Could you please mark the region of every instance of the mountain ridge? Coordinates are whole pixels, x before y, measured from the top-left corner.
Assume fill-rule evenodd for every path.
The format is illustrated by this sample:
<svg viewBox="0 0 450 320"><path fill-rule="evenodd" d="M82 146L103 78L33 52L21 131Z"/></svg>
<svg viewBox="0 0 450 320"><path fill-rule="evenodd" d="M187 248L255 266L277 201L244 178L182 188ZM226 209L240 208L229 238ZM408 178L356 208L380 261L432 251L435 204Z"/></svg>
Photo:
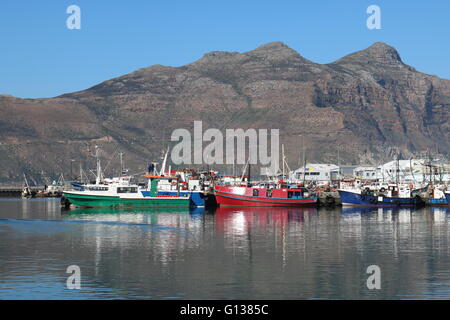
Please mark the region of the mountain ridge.
<svg viewBox="0 0 450 320"><path fill-rule="evenodd" d="M177 128L192 128L193 120L202 120L205 128L280 128L281 142L285 144L292 167L298 165L300 136L305 137L309 161L336 162L338 149L343 161L349 163L378 163L390 159L398 152L405 158L430 149L449 157L450 137L450 81L422 73L404 63L396 49L384 43L377 42L367 48L345 56L331 63L319 64L305 58L282 42L271 42L244 53L220 51L207 53L194 62L178 67L154 65L102 82L85 90L64 94L53 98L24 99L0 95L0 149L4 155L0 157L0 181L20 180L23 171L35 175L43 170L49 175L68 171L70 158L86 167L92 167L93 144L99 144L110 157L119 149L127 152L129 167L136 171L144 170L148 161L158 158L164 145L170 144L170 133ZM111 167L117 167L117 160L111 160Z"/></svg>

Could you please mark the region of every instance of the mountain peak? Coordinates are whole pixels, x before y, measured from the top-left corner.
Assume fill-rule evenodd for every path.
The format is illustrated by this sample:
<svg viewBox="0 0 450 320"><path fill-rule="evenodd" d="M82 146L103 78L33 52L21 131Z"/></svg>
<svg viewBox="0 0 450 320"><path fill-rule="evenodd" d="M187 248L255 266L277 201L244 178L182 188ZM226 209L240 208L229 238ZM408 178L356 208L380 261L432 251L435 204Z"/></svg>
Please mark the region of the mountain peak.
<svg viewBox="0 0 450 320"><path fill-rule="evenodd" d="M271 42L266 44L262 45L255 49L249 52L250 53L259 56L279 56L290 57L288 56L295 57L300 57L299 53L282 42Z"/></svg>
<svg viewBox="0 0 450 320"><path fill-rule="evenodd" d="M393 47L385 43L381 42L376 42L373 44L368 48L362 51L366 51L369 55L376 59L382 60L385 61L387 60L397 62L402 62L401 58L397 50Z"/></svg>
<svg viewBox="0 0 450 320"><path fill-rule="evenodd" d="M263 61L268 62L273 65L284 65L288 63L312 64L312 62L302 57L299 53L282 42L276 41L278 42L270 42L260 46L250 51L242 53L237 52L215 51L204 54L202 58L189 65L193 66L216 65L242 63L249 59L256 58L257 61Z"/></svg>
<svg viewBox="0 0 450 320"><path fill-rule="evenodd" d="M395 50L395 48L391 46L386 43L379 41L375 42L368 48L378 48L391 49Z"/></svg>
<svg viewBox="0 0 450 320"><path fill-rule="evenodd" d="M283 48L284 49L288 49L293 50L284 43L280 41L273 41L275 42L270 42L262 45L255 49L256 50L268 50L279 49Z"/></svg>
<svg viewBox="0 0 450 320"><path fill-rule="evenodd" d="M342 58L335 63L340 64L356 63L365 65L372 64L372 65L396 67L397 66L404 65L398 52L395 48L385 43L381 42L376 42L369 47L360 51L350 54Z"/></svg>
<svg viewBox="0 0 450 320"><path fill-rule="evenodd" d="M262 45L255 49L245 53L247 56L251 56L256 57L263 60L269 61L275 64L297 63L309 65L314 63L303 57L295 50L291 48L282 42L276 41L278 42L272 42Z"/></svg>

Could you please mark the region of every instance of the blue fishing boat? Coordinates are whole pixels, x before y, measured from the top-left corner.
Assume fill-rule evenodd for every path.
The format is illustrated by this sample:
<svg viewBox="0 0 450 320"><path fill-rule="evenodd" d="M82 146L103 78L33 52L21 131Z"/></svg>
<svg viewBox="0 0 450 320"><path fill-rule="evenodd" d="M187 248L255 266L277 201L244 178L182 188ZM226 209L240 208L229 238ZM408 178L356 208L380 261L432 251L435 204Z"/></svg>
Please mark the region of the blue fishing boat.
<svg viewBox="0 0 450 320"><path fill-rule="evenodd" d="M389 185L387 189L381 188L380 190L356 189L340 189L338 190L341 200L343 206L389 206L393 207L400 206L420 206L424 205L424 201L418 195L412 196L412 190L407 186Z"/></svg>
<svg viewBox="0 0 450 320"><path fill-rule="evenodd" d="M448 204L448 200L445 198L441 198L437 199L433 198L429 198L428 200L427 198L427 204L431 206L447 206Z"/></svg>
<svg viewBox="0 0 450 320"><path fill-rule="evenodd" d="M169 147L165 153L165 154L158 177L159 181L157 192L158 196L174 196L189 197L190 205L191 208L204 208L212 197L210 197L208 191L209 187L209 183L205 177L211 174L213 172L207 172L199 173L193 169L173 170L169 167L166 171L166 167L169 151Z"/></svg>
<svg viewBox="0 0 450 320"><path fill-rule="evenodd" d="M427 205L434 207L437 206L446 206L448 205L448 201L445 196L445 194L442 188L436 187L431 187L431 191L428 198L426 200Z"/></svg>
<svg viewBox="0 0 450 320"><path fill-rule="evenodd" d="M181 179L177 176L164 176L159 178L161 183L158 186L158 196L173 196L177 195L185 197L185 196L189 197L190 203L190 207L194 208L197 207L205 207L210 203L212 199L212 195L208 192L208 188L203 185L199 179L190 179L187 181L180 181Z"/></svg>

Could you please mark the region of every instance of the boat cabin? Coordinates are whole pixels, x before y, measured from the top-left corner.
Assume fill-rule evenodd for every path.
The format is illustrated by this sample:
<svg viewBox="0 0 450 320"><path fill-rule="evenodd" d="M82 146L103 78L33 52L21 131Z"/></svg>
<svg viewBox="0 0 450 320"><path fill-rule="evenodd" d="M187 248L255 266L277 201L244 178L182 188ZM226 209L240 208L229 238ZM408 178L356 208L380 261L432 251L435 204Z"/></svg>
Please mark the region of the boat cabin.
<svg viewBox="0 0 450 320"><path fill-rule="evenodd" d="M276 188L272 186L262 187L258 186L258 187L247 188L252 190L252 196L257 197L277 198L290 199L301 199L311 196L306 188Z"/></svg>

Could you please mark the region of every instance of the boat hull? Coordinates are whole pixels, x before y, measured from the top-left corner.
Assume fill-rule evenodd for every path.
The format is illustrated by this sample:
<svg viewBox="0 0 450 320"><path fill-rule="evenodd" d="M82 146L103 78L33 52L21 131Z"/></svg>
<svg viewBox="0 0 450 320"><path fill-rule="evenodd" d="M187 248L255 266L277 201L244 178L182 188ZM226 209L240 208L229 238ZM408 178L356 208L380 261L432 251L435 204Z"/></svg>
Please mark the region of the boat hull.
<svg viewBox="0 0 450 320"><path fill-rule="evenodd" d="M434 207L438 207L447 206L449 205L448 200L445 198L443 198L437 199L430 198L426 200L427 205Z"/></svg>
<svg viewBox="0 0 450 320"><path fill-rule="evenodd" d="M255 196L244 194L240 194L236 192L232 192L234 188L223 187L225 188L216 188L214 190L217 203L220 206L242 206L265 207L296 207L313 206L317 205L317 198L290 199L286 198L278 198Z"/></svg>
<svg viewBox="0 0 450 320"><path fill-rule="evenodd" d="M201 191L180 191L179 195L183 197L189 197L190 203L190 207L205 207L207 196ZM177 196L179 192L175 191L158 191L158 195L166 195Z"/></svg>
<svg viewBox="0 0 450 320"><path fill-rule="evenodd" d="M447 201L448 206L450 209L450 192L445 192L445 196Z"/></svg>
<svg viewBox="0 0 450 320"><path fill-rule="evenodd" d="M419 206L423 205L423 201L419 197L407 198L389 197L369 195L363 195L356 192L340 190L338 190L341 200L343 206L388 206L392 207L403 206Z"/></svg>
<svg viewBox="0 0 450 320"><path fill-rule="evenodd" d="M85 195L67 192L64 192L64 197L73 205L77 207L98 208L151 208L155 207L174 208L185 208L189 207L189 198L185 197L150 197L122 198L118 196Z"/></svg>

